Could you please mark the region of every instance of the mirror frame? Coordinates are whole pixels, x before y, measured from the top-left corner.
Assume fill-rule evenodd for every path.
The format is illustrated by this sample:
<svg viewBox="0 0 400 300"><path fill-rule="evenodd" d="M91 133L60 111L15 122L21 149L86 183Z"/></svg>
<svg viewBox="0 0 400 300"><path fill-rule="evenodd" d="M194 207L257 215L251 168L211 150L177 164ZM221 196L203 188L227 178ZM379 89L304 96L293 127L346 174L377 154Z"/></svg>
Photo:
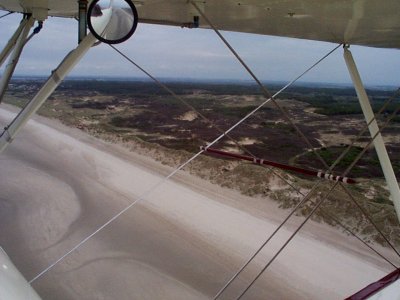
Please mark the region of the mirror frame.
<svg viewBox="0 0 400 300"><path fill-rule="evenodd" d="M97 33L94 29L91 22L91 13L95 6L100 0L93 0L89 6L87 13L87 22L90 32L100 41L107 44L116 44L121 43L127 40L132 36L135 31L137 27L138 21L138 14L135 6L131 0L124 0L130 7L132 11L134 19L132 28L131 29L125 36L119 39L115 40L109 40L102 37L98 34Z"/></svg>

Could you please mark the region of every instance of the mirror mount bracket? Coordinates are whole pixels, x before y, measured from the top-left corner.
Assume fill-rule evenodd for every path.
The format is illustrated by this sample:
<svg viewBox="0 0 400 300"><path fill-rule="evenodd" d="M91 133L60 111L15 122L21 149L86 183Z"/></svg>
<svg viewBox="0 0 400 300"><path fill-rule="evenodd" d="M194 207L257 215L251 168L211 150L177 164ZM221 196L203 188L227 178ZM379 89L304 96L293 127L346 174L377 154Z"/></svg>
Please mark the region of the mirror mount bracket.
<svg viewBox="0 0 400 300"><path fill-rule="evenodd" d="M88 0L79 0L78 3L79 7L78 14L78 20L79 24L78 29L78 43L79 43L86 37L87 33L87 16L86 18L87 12Z"/></svg>

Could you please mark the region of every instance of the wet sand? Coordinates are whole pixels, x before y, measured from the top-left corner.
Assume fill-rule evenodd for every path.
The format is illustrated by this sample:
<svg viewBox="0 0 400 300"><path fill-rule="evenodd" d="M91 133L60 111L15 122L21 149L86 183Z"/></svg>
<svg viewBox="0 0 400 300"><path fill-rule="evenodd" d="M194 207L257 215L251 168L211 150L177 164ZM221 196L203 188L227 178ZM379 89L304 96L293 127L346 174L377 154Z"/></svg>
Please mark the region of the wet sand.
<svg viewBox="0 0 400 300"><path fill-rule="evenodd" d="M182 172L176 178L163 184L149 194L146 192L172 170L148 158L127 151L117 145L111 145L95 139L75 129L67 128L56 121L35 117L0 158L0 243L23 274L29 280L70 249L130 203L146 193L145 198L50 271L34 282L33 286L44 299L210 299L247 259L276 227L289 211L279 210L274 202L265 199L249 198L232 191L218 187ZM353 293L392 270L390 266L357 241L326 225L310 222L300 233L242 299L340 299ZM221 299L234 299L302 220L296 217L272 242L242 275ZM11 117L10 106L0 110L0 124ZM388 249L377 248L393 257Z"/></svg>

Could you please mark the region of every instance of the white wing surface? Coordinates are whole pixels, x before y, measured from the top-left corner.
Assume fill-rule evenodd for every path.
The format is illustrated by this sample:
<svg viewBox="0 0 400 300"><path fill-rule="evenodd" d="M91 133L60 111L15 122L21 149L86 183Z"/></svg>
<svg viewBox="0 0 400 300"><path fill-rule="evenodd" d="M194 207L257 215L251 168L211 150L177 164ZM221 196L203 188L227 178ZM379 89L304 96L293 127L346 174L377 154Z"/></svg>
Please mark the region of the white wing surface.
<svg viewBox="0 0 400 300"><path fill-rule="evenodd" d="M229 0L209 0L195 2L219 29L231 31L280 36L340 43L344 43L386 48L400 48L400 1L395 0L253 0L233 1ZM178 25L191 22L198 13L188 0L143 0L141 1L132 1L136 4L140 20L147 23ZM0 0L0 9L21 12L29 12L32 6L44 5L48 9L50 16L73 17L77 15L78 6L76 0ZM200 27L207 28L207 23L200 19Z"/></svg>

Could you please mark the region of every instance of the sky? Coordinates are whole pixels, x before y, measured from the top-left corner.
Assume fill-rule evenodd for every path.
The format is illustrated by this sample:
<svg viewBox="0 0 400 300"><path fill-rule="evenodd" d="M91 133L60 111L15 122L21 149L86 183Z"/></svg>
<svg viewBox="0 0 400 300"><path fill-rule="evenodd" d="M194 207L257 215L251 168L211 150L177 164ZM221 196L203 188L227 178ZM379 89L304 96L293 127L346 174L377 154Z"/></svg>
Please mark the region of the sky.
<svg viewBox="0 0 400 300"><path fill-rule="evenodd" d="M157 78L205 79L214 80L251 80L249 76L213 31L201 29L185 29L178 27L139 24L137 30L131 39L117 46L122 51ZM336 46L336 44L295 39L239 33L223 32L223 34L254 72L261 80L289 82ZM77 45L77 21L73 19L50 18L45 23L41 32L31 40L24 50L15 74L20 75L49 75L67 53ZM399 50L352 46L351 49L362 77L366 85L378 86L383 85L400 86L399 74L400 60ZM109 45L101 44L90 50L72 72L70 76L90 76L145 77L138 70L121 57ZM340 47L336 52L329 57L300 81L307 82L338 83L351 83L343 58L343 51ZM0 20L0 48L4 46L18 25L21 15L11 15Z"/></svg>

